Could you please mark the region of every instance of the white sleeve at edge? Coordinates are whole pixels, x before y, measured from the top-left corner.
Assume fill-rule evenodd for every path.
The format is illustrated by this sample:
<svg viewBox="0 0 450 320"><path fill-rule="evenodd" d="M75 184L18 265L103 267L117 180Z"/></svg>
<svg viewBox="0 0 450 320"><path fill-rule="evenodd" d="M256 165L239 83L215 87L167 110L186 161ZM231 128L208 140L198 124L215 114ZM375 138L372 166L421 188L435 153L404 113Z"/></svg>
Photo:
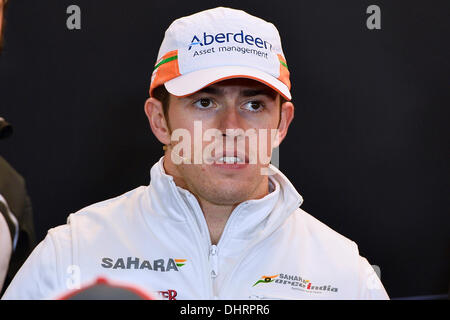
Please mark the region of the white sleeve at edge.
<svg viewBox="0 0 450 320"><path fill-rule="evenodd" d="M48 233L44 240L40 242L19 270L10 284L2 298L5 300L28 300L47 299L53 295L57 285L56 255L55 248L51 235Z"/></svg>
<svg viewBox="0 0 450 320"><path fill-rule="evenodd" d="M373 268L369 263L366 258L359 256L359 267L360 289L360 294L359 299L366 300L389 300L389 297L382 283Z"/></svg>

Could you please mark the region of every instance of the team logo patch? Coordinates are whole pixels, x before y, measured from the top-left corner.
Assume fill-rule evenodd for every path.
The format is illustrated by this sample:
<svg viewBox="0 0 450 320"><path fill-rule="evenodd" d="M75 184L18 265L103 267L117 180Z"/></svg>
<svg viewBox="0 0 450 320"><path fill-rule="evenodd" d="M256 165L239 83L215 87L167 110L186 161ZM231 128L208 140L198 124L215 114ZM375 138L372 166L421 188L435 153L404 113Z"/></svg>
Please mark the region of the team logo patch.
<svg viewBox="0 0 450 320"><path fill-rule="evenodd" d="M273 276L262 276L260 280L256 281L254 285L253 283L253 287L260 283L270 283L274 281L274 279L278 277L280 275L275 275Z"/></svg>
<svg viewBox="0 0 450 320"><path fill-rule="evenodd" d="M144 270L144 269L153 271L166 272L174 271L178 272L186 263L188 259L176 259L172 258L164 259L157 259L153 260L141 259L137 257L131 257L112 259L114 258L105 257L100 261L102 261L101 265L103 268L120 269L137 269Z"/></svg>
<svg viewBox="0 0 450 320"><path fill-rule="evenodd" d="M310 293L314 293L319 294L325 292L338 292L338 288L336 288L328 284L322 285L317 285L308 279L304 279L300 276L280 273L276 275L270 276L263 276L254 283L252 287L254 287L260 284L277 284L283 286L289 287L293 290L297 290Z"/></svg>

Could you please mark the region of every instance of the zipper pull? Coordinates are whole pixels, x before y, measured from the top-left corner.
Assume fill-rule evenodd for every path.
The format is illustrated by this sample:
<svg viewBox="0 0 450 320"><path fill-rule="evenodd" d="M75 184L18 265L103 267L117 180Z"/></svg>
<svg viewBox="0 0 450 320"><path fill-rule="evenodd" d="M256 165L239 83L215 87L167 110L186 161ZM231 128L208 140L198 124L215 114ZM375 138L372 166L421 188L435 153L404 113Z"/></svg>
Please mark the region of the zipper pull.
<svg viewBox="0 0 450 320"><path fill-rule="evenodd" d="M218 275L218 249L216 245L211 245L210 250L210 260L211 272L211 276L212 278L216 278Z"/></svg>

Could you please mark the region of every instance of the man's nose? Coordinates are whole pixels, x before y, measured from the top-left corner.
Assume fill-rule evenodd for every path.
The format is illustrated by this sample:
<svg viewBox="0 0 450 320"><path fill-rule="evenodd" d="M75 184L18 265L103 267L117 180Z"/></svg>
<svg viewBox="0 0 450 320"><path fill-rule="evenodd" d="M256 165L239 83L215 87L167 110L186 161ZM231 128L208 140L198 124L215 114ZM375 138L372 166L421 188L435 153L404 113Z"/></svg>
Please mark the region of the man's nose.
<svg viewBox="0 0 450 320"><path fill-rule="evenodd" d="M227 135L227 129L241 129L245 130L243 127L242 119L236 107L232 106L225 108L219 118L219 125L218 127L220 131L221 131L223 136ZM236 136L239 135L232 132L234 130L228 130L228 135L232 134L232 135Z"/></svg>

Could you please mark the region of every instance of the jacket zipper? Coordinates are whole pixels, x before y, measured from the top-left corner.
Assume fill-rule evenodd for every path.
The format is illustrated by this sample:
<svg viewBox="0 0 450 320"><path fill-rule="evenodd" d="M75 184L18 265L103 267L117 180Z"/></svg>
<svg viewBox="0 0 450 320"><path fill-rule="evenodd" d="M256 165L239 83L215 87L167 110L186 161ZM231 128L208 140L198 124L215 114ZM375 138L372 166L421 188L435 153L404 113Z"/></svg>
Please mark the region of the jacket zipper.
<svg viewBox="0 0 450 320"><path fill-rule="evenodd" d="M208 280L210 284L210 295L211 299L218 299L218 298L214 290L214 281L217 277L219 273L219 249L221 246L226 235L233 220L237 215L241 208L247 204L247 201L240 204L235 208L228 220L226 224L223 232L221 236L217 245L212 245L208 227L202 211L198 203L193 195L187 194L196 208L191 208L196 214L200 214L201 225L206 231L207 241L209 248L208 262L208 266L210 270L210 274L208 276Z"/></svg>
<svg viewBox="0 0 450 320"><path fill-rule="evenodd" d="M191 209L196 216L200 215L200 228L205 230L205 233L207 237L207 243L209 250L209 254L205 265L207 270L209 269L211 274L207 275L209 285L210 299L218 299L214 291L214 279L218 276L219 272L219 267L218 256L219 248L233 220L237 215L241 208L247 204L247 201L240 204L235 208L228 220L226 224L223 232L217 245L212 245L208 227L202 211L196 199L191 193L186 193L191 201L189 201ZM198 237L197 232L193 231L195 236L201 246L205 243ZM176 195L180 201L184 202L175 186L174 185ZM189 213L187 211L187 216L190 221L190 224L195 225L195 223ZM193 202L195 208L191 206ZM186 209L188 209L185 204Z"/></svg>
<svg viewBox="0 0 450 320"><path fill-rule="evenodd" d="M232 213L229 218L227 222L220 238L217 245L212 245L210 241L210 253L209 258L211 270L211 276L210 278L212 291L212 295L214 299L218 299L218 298L214 289L214 281L219 274L219 249L222 247L230 226L240 210L248 203L245 201L237 206ZM209 229L208 232L209 235Z"/></svg>
<svg viewBox="0 0 450 320"><path fill-rule="evenodd" d="M211 271L211 278L214 280L218 275L219 270L218 267L218 247L215 245L211 245L210 248L210 252L209 256Z"/></svg>

